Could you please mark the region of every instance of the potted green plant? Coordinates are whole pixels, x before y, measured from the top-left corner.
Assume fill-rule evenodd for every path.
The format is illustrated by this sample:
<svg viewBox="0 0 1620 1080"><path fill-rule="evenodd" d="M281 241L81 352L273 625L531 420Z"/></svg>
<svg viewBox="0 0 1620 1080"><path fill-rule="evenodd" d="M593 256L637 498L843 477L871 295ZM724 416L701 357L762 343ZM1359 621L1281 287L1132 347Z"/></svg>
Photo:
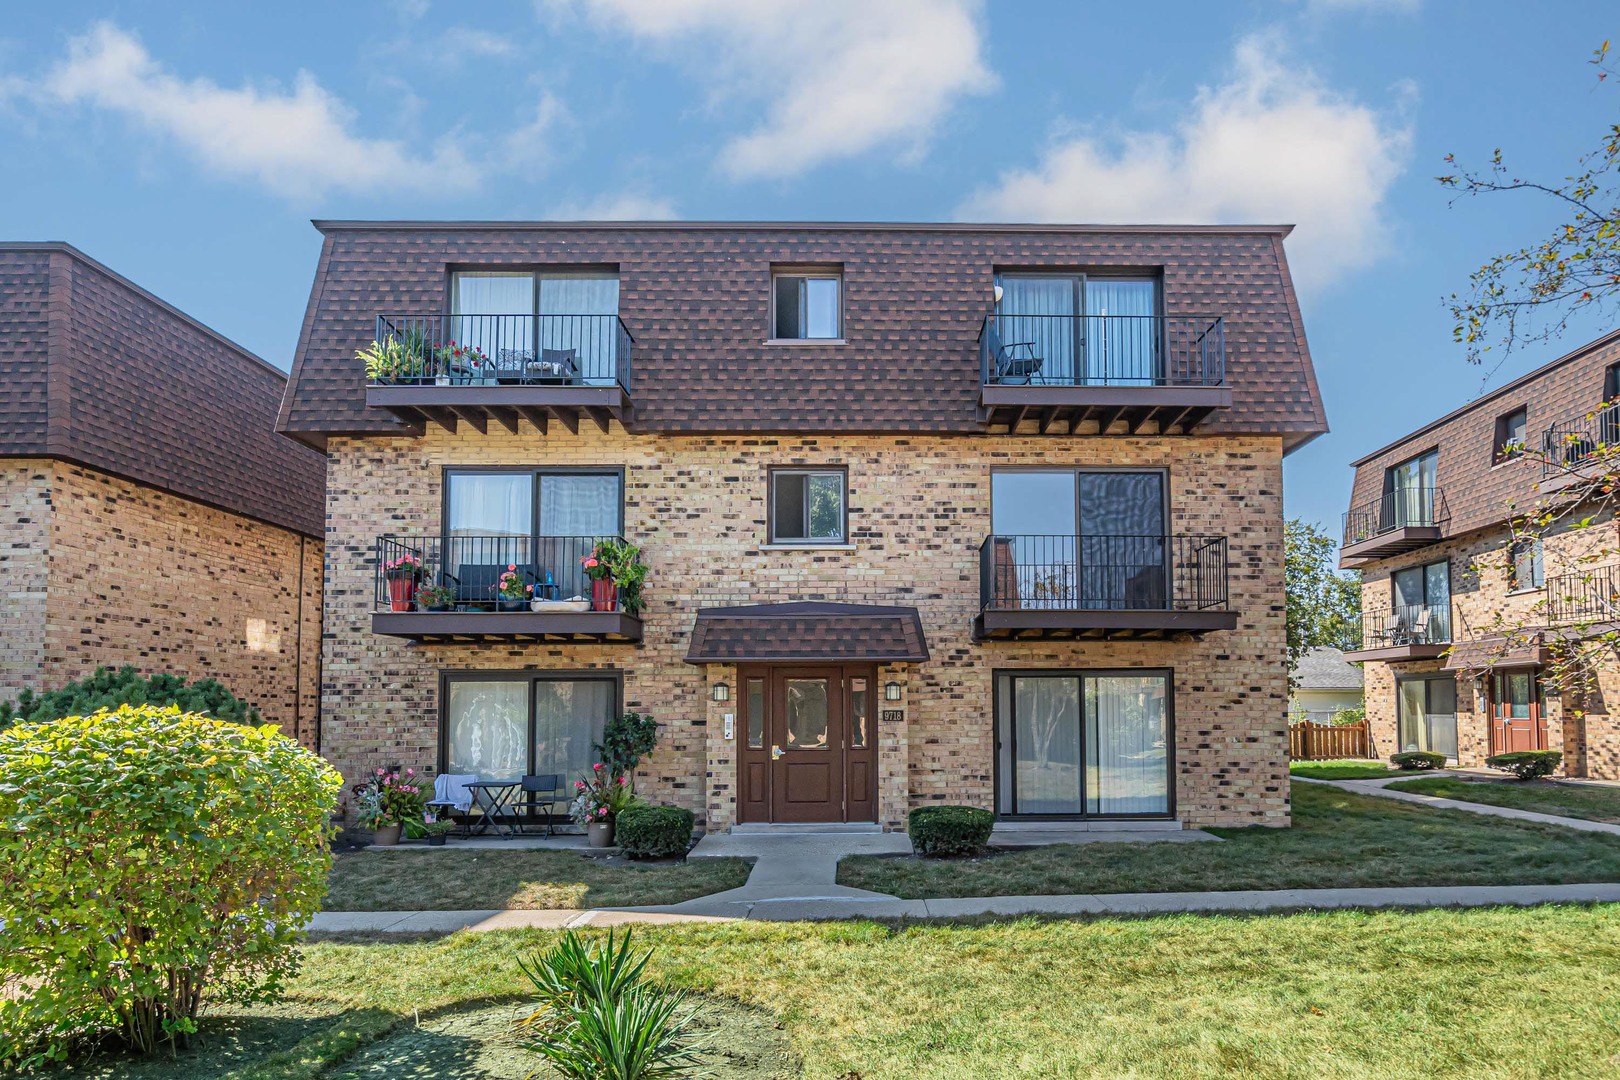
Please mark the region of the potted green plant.
<svg viewBox="0 0 1620 1080"><path fill-rule="evenodd" d="M425 811L425 801L420 787L416 784L414 769L408 769L402 774L396 771L379 768L372 777L352 789L357 801L357 819L360 827L374 830L374 844L380 847L397 846L406 822L420 820Z"/></svg>
<svg viewBox="0 0 1620 1080"><path fill-rule="evenodd" d="M570 815L575 822L586 829L590 846L599 848L612 846L615 820L618 813L636 803L636 798L623 775L613 776L603 763L595 763L590 776L575 782L576 797L570 808Z"/></svg>
<svg viewBox="0 0 1620 1080"><path fill-rule="evenodd" d="M442 584L431 584L417 587L415 594L416 604L420 610L430 612L443 612L451 610L455 602L455 593L451 588Z"/></svg>
<svg viewBox="0 0 1620 1080"><path fill-rule="evenodd" d="M527 606L532 589L524 579L525 575L515 564L509 564L505 571L501 574L494 588L497 598L497 607L499 611L508 612L520 611Z"/></svg>
<svg viewBox="0 0 1620 1080"><path fill-rule="evenodd" d="M423 813L422 831L429 846L444 846L450 833L455 827L455 822L447 816L440 817L434 808L430 808Z"/></svg>
<svg viewBox="0 0 1620 1080"><path fill-rule="evenodd" d="M391 611L411 611L423 569L421 559L413 553L406 554L384 563L384 572L389 588Z"/></svg>
<svg viewBox="0 0 1620 1080"><path fill-rule="evenodd" d="M641 559L641 548L617 537L599 541L590 553L580 559L583 572L592 580L592 609L598 611L619 610L631 615L638 615L644 608L642 590L648 569Z"/></svg>

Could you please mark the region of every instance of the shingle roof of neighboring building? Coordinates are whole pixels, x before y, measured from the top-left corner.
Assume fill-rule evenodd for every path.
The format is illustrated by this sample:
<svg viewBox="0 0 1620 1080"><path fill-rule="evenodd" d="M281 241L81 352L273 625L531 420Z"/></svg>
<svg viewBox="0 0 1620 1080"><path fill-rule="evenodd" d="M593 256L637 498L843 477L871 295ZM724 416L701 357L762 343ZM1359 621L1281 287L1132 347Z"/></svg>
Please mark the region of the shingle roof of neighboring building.
<svg viewBox="0 0 1620 1080"><path fill-rule="evenodd" d="M0 242L0 457L46 457L73 462L311 536L324 535L325 462L318 452L276 433L275 423L287 376L270 364L65 243Z"/></svg>
<svg viewBox="0 0 1620 1080"><path fill-rule="evenodd" d="M1325 647L1312 647L1303 654L1294 669L1293 676L1297 689L1332 689L1361 690L1363 686L1363 673L1361 669L1345 661L1343 651L1335 648Z"/></svg>
<svg viewBox="0 0 1620 1080"><path fill-rule="evenodd" d="M929 658L919 615L916 608L821 602L792 602L738 607L700 609L697 614L686 659L688 663L792 662L923 662Z"/></svg>
<svg viewBox="0 0 1620 1080"><path fill-rule="evenodd" d="M329 434L405 434L411 429L385 411L367 408L364 372L354 353L373 339L378 314L445 313L451 268L564 266L615 267L620 275L619 313L634 339L631 430L678 433L803 432L981 434L979 336L998 268L1163 269L1166 314L1224 316L1227 374L1234 404L1205 420L1198 433L1280 434L1291 449L1328 429L1283 248L1287 226L1112 226L675 222L315 222L325 236L279 428L319 446ZM768 344L771 266L793 264L842 266L844 344Z"/></svg>

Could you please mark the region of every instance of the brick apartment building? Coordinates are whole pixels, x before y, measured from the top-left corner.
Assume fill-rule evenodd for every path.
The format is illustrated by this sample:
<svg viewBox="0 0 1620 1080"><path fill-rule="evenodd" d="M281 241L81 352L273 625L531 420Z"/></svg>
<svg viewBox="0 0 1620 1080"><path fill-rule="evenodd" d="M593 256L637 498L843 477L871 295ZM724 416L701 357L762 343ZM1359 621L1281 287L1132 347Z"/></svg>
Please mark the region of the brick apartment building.
<svg viewBox="0 0 1620 1080"><path fill-rule="evenodd" d="M1560 639L1602 633L1612 626L1620 572L1597 554L1616 549L1616 524L1609 513L1588 529L1571 529L1568 516L1536 543L1513 545L1509 517L1568 502L1600 446L1620 444L1620 405L1603 405L1620 397L1620 330L1559 358L1354 462L1356 473L1341 546L1342 564L1362 570L1363 647L1346 658L1364 662L1366 710L1379 756L1410 749L1440 752L1464 766L1478 767L1493 753L1530 749L1562 750L1564 770L1571 776L1620 779L1620 727L1612 710L1620 699L1620 676L1609 663L1589 671L1589 686L1567 693L1544 684L1543 675Z"/></svg>
<svg viewBox="0 0 1620 1080"><path fill-rule="evenodd" d="M902 828L908 808L932 802L976 803L1012 817L1283 825L1289 821L1282 574L1282 457L1327 427L1283 250L1284 227L1109 227L934 225L317 222L324 240L279 429L327 453L323 750L346 775L391 763L497 779L583 772L606 718L632 708L661 722L659 748L637 773L642 793L692 808L709 830L741 822L869 822ZM594 594L579 565L604 537L638 545L648 574L640 613ZM512 566L539 602L503 605L493 586ZM377 340L391 363L370 378L356 354Z"/></svg>
<svg viewBox="0 0 1620 1080"><path fill-rule="evenodd" d="M284 374L106 267L62 243L0 243L0 512L5 518L5 542L0 547L0 698L23 688L48 689L107 665L217 679L284 729L313 745L317 737L324 471L321 456L274 431Z"/></svg>

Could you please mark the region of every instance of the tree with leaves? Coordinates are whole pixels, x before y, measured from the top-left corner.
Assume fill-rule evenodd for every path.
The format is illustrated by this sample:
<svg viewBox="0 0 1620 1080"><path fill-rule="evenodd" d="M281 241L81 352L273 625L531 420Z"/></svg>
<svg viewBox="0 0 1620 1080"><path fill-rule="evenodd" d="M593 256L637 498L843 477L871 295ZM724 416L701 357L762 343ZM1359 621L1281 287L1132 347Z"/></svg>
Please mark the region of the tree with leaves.
<svg viewBox="0 0 1620 1080"><path fill-rule="evenodd" d="M1286 521L1284 539L1287 649L1291 683L1293 668L1307 649L1322 646L1349 650L1360 647L1360 573L1339 571L1336 566L1336 543L1322 527L1295 518Z"/></svg>
<svg viewBox="0 0 1620 1080"><path fill-rule="evenodd" d="M1574 171L1560 180L1528 178L1511 170L1501 148L1495 150L1486 169L1471 168L1435 178L1454 193L1452 205L1462 198L1520 193L1540 196L1562 209L1561 219L1543 239L1492 258L1471 274L1469 290L1451 295L1447 303L1455 320L1454 337L1466 346L1468 361L1478 364L1498 344L1505 355L1521 345L1557 339L1577 315L1589 314L1606 318L1620 306L1620 124L1610 123L1596 148L1578 158ZM1602 92L1612 92L1614 69L1608 61L1609 44L1606 40L1591 58ZM1456 165L1456 156L1448 153L1446 163Z"/></svg>

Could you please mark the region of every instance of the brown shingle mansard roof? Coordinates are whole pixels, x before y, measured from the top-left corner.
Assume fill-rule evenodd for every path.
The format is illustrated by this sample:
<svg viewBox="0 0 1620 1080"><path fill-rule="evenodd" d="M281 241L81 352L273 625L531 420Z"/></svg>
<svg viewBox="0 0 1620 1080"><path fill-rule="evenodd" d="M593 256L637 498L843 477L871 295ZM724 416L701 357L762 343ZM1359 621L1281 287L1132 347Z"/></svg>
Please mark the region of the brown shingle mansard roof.
<svg viewBox="0 0 1620 1080"><path fill-rule="evenodd" d="M287 377L276 368L71 246L60 242L0 242L0 457L47 457L76 463L312 536L324 535L324 462L320 455L274 431Z"/></svg>
<svg viewBox="0 0 1620 1080"><path fill-rule="evenodd" d="M620 314L635 339L632 431L723 434L772 433L981 434L977 338L997 268L1163 269L1168 314L1225 316L1228 378L1235 404L1201 425L1198 433L1280 434L1291 449L1328 429L1282 244L1288 226L1127 226L768 222L395 222L315 221L324 238L279 429L321 447L327 436L408 434L402 421L365 405L364 376L354 351L372 339L378 313L435 313L447 310L448 269L493 266L613 266L621 276ZM842 264L847 345L766 344L772 264Z"/></svg>
<svg viewBox="0 0 1620 1080"><path fill-rule="evenodd" d="M925 662L929 656L919 615L915 608L823 602L791 602L698 610L686 660L692 664L787 661L798 662Z"/></svg>

